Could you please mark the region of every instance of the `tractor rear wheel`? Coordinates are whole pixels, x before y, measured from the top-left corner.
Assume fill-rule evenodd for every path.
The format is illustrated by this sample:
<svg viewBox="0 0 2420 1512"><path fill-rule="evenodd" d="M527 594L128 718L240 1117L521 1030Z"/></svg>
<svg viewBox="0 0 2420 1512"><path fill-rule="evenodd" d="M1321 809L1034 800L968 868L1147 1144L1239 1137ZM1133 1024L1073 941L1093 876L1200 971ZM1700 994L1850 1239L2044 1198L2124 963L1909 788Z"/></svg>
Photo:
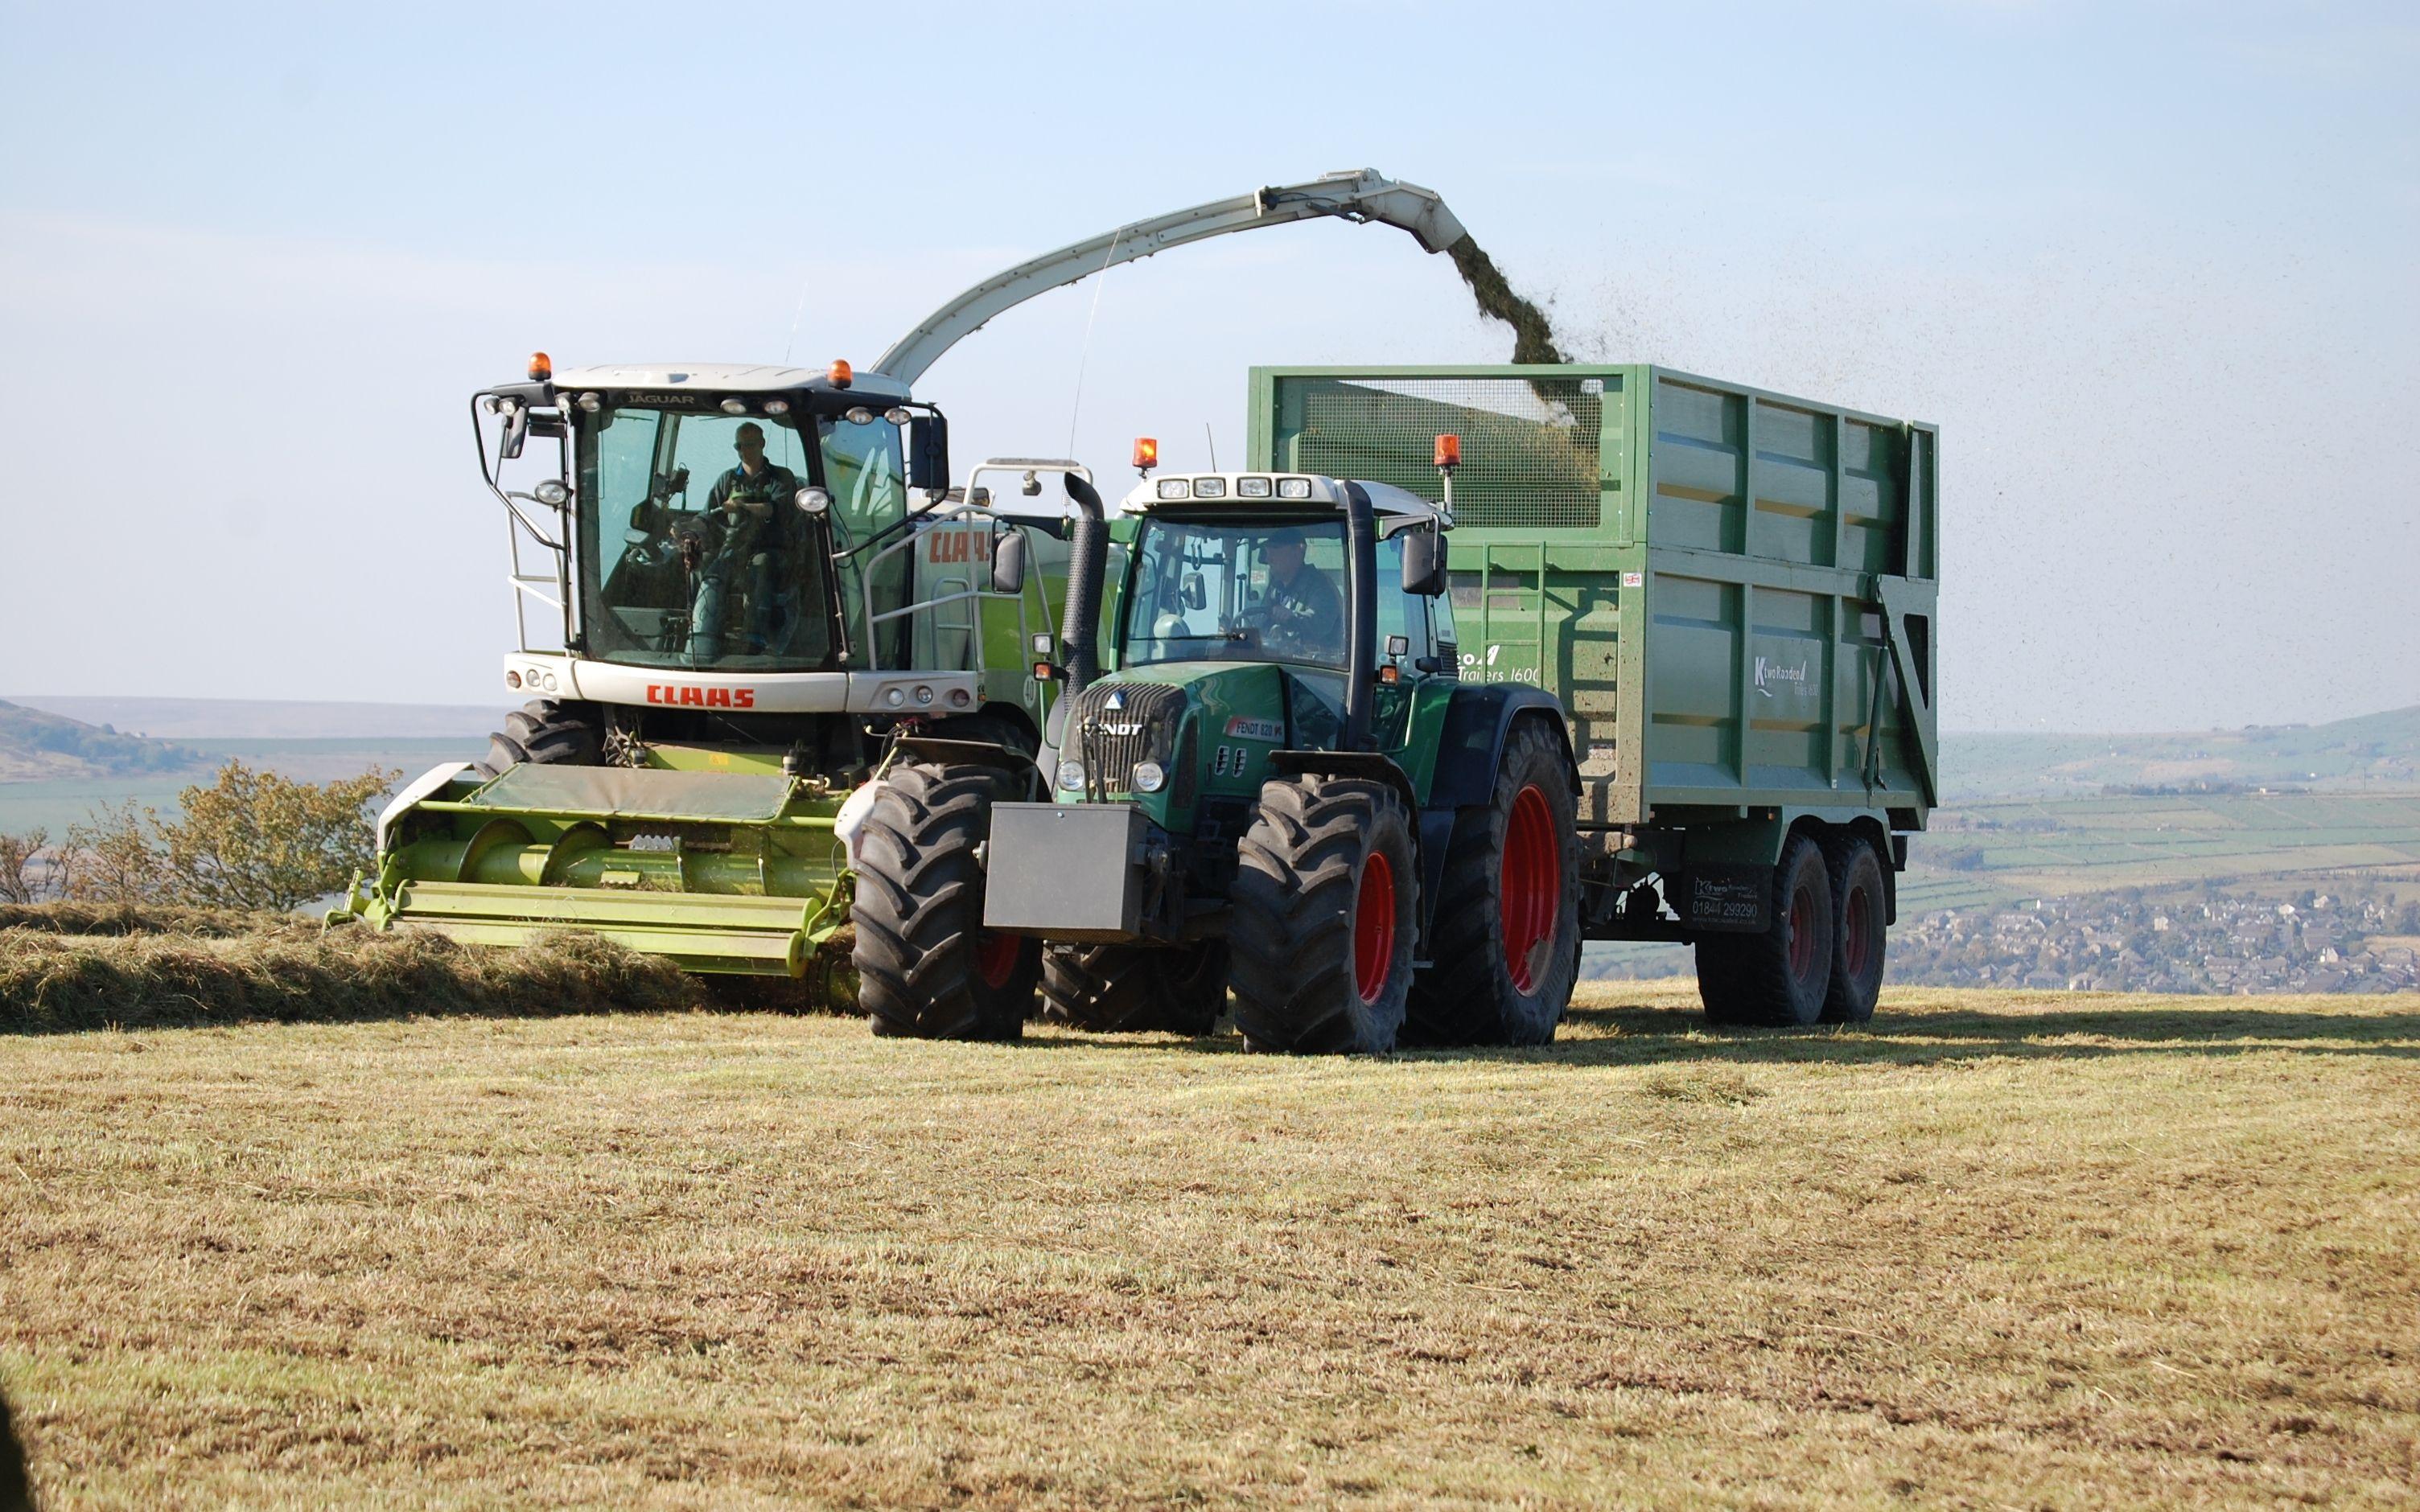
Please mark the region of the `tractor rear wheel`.
<svg viewBox="0 0 2420 1512"><path fill-rule="evenodd" d="M1835 909L1823 850L1804 833L1788 839L1771 876L1767 929L1758 933L1706 933L1697 943L1699 988L1708 1021L1716 1026L1806 1026L1820 1022L1833 972Z"/></svg>
<svg viewBox="0 0 2420 1512"><path fill-rule="evenodd" d="M484 761L473 764L483 777L492 778L515 764L597 765L602 764L602 735L595 704L538 699L506 716L503 732L491 733L489 749Z"/></svg>
<svg viewBox="0 0 2420 1512"><path fill-rule="evenodd" d="M1836 916L1831 978L1821 1017L1824 1023L1862 1024L1871 1020L1884 975L1888 910L1882 863L1870 842L1849 833L1836 833L1823 847Z"/></svg>
<svg viewBox="0 0 2420 1512"><path fill-rule="evenodd" d="M996 768L966 764L915 764L894 769L884 780L858 838L858 881L852 911L860 1001L876 1035L935 1039L1007 1040L1018 1038L1031 1010L1040 964L1039 941L984 930L984 875L978 853L988 834L990 808L1009 778Z"/></svg>
<svg viewBox="0 0 2420 1512"><path fill-rule="evenodd" d="M1393 788L1380 781L1312 776L1264 783L1255 819L1240 843L1229 938L1235 1020L1249 1050L1297 1053L1386 1053L1393 1048L1404 1013L1418 918L1419 881L1410 817Z"/></svg>
<svg viewBox="0 0 2420 1512"><path fill-rule="evenodd" d="M1576 827L1571 770L1561 742L1544 720L1523 719L1506 741L1491 803L1460 811L1449 843L1433 930L1432 967L1415 980L1407 1004L1404 1038L1430 1044L1539 1044L1550 1041L1574 988L1579 939Z"/></svg>
<svg viewBox="0 0 2420 1512"><path fill-rule="evenodd" d="M1041 991L1047 1017L1096 1032L1165 1031L1196 1036L1208 1034L1225 1011L1229 970L1225 942L1212 941L1183 949L1158 949L1116 945L1060 945L1045 949Z"/></svg>

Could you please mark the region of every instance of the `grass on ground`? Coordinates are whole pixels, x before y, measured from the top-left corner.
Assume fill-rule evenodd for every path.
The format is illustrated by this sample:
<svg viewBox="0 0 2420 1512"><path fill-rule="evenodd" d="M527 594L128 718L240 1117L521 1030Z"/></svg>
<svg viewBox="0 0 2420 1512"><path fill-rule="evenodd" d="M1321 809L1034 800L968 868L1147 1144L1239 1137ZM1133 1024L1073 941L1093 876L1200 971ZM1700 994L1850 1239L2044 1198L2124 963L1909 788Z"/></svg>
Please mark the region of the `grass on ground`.
<svg viewBox="0 0 2420 1512"><path fill-rule="evenodd" d="M1870 1032L1709 1034L1686 984L1601 984L1551 1049L1355 1061L1245 1057L1235 1043L1037 1032L1015 1047L874 1041L846 1019L709 1013L296 1024L0 1038L0 1366L39 1486L72 1505L1433 1504L2411 1505L2419 1415L2420 1003L2381 998L2181 999L1898 990Z"/></svg>

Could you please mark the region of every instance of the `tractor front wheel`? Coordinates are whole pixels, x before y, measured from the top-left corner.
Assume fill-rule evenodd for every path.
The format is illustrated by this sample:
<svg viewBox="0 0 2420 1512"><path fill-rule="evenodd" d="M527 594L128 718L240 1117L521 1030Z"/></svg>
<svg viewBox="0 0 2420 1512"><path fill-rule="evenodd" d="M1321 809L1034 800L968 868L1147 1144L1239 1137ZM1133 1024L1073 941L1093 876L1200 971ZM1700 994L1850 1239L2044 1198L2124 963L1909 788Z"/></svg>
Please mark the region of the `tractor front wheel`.
<svg viewBox="0 0 2420 1512"><path fill-rule="evenodd" d="M852 910L860 1001L876 1035L935 1039L1011 1040L1019 1037L1032 1007L1040 964L1040 942L983 929L984 876L978 853L989 832L989 810L1006 778L997 769L978 765L917 764L896 769L885 779L860 834L857 887Z"/></svg>
<svg viewBox="0 0 2420 1512"><path fill-rule="evenodd" d="M1397 793L1384 782L1315 776L1264 783L1255 820L1240 843L1229 939L1235 1021L1249 1049L1263 1052L1383 1054L1392 1049L1404 1019L1418 918L1418 873L1410 817Z"/></svg>

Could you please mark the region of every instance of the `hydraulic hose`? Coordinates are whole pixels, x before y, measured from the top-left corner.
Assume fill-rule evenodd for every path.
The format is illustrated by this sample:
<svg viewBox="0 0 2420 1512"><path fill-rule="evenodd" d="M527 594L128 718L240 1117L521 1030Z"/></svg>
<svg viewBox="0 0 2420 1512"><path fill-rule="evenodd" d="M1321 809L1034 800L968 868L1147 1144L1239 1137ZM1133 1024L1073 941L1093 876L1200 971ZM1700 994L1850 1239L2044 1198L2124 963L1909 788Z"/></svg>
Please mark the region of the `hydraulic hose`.
<svg viewBox="0 0 2420 1512"><path fill-rule="evenodd" d="M1066 694L1078 693L1099 675L1097 641L1109 536L1100 496L1089 482L1073 473L1062 474L1066 492L1079 512L1071 534L1070 567L1061 631L1061 660L1066 671Z"/></svg>
<svg viewBox="0 0 2420 1512"><path fill-rule="evenodd" d="M1348 628L1343 749L1357 752L1371 748L1377 655L1376 629L1377 587L1374 515L1370 498L1359 483L1346 482L1347 605Z"/></svg>

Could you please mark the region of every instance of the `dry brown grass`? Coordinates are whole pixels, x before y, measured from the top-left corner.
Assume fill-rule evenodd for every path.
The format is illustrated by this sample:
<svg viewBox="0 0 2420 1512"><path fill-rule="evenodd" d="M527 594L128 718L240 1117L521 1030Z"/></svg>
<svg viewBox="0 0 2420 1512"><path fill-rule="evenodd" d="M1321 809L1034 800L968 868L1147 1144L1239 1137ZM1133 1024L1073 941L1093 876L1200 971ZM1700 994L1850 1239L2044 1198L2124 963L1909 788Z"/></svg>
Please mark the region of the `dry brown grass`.
<svg viewBox="0 0 2420 1512"><path fill-rule="evenodd" d="M40 923L0 928L0 1033L227 1025L253 1021L321 1022L403 1018L424 1014L507 1015L679 1011L707 1003L708 989L659 959L636 955L592 934L554 934L509 950L463 948L432 933L376 933L359 925L330 930L290 915L56 904L16 912L44 916ZM165 933L181 919L203 927L194 933Z"/></svg>
<svg viewBox="0 0 2420 1512"><path fill-rule="evenodd" d="M2420 1000L2339 997L2239 1001L1897 991L1871 1033L1708 1035L1678 983L1600 997L1549 1051L1351 1062L1245 1057L1233 1044L1038 1033L1020 1047L876 1041L844 1019L709 1014L295 1025L0 1038L0 1368L40 1483L58 1505L1513 1504L2412 1505L2420 1354Z"/></svg>

